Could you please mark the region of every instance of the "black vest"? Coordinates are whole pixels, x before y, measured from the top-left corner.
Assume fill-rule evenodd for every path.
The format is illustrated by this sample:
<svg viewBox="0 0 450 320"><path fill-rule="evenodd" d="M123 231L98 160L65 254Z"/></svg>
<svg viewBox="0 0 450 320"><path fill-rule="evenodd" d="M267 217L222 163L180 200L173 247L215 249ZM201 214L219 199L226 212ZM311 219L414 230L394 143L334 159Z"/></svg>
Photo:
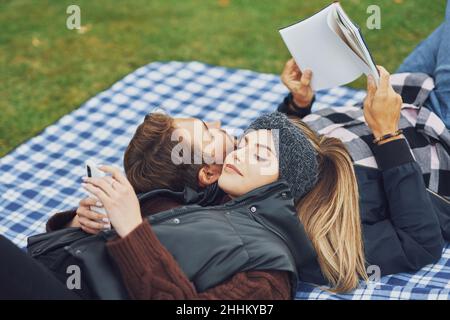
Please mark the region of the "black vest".
<svg viewBox="0 0 450 320"><path fill-rule="evenodd" d="M225 281L237 273L250 270L275 270L289 272L291 281L292 293L294 297L298 280L322 284L326 284L316 259L316 254L300 222L295 213L293 201L288 186L281 181L257 189L241 197L232 200L224 204L210 207L204 207L197 205L188 205L156 214L147 218L160 241L174 257L188 278L194 283L197 290L202 292ZM121 281L120 274L109 257L105 247L105 240L115 236L115 231L105 231L98 235L85 237L66 246L65 250L70 253L82 264L90 285L99 298L118 299L126 298L126 292Z"/></svg>

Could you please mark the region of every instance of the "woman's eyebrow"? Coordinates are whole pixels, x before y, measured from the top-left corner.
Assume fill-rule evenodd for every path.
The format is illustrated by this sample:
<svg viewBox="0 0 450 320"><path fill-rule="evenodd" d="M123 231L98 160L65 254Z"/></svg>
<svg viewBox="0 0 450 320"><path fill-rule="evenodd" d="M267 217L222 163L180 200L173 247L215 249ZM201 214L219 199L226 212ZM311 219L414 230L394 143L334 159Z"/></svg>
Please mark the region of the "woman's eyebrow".
<svg viewBox="0 0 450 320"><path fill-rule="evenodd" d="M260 146L261 148L265 148L273 154L274 154L272 150L269 146L263 144L257 143L256 146L258 149L258 153L259 151Z"/></svg>

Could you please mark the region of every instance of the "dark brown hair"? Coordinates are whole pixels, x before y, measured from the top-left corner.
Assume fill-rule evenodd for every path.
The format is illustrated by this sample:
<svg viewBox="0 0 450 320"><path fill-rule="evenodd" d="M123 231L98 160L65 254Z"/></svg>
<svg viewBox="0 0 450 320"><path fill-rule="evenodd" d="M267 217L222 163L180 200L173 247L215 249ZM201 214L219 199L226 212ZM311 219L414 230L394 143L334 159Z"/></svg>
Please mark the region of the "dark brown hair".
<svg viewBox="0 0 450 320"><path fill-rule="evenodd" d="M170 189L174 191L181 191L186 186L198 191L198 173L202 165L196 164L176 164L172 161L171 156L172 150L180 141L172 141L172 134L175 130L174 119L167 115L160 113L154 113L146 116L143 123L139 125L124 154L124 169L127 177L134 189L136 193L146 192L157 189Z"/></svg>

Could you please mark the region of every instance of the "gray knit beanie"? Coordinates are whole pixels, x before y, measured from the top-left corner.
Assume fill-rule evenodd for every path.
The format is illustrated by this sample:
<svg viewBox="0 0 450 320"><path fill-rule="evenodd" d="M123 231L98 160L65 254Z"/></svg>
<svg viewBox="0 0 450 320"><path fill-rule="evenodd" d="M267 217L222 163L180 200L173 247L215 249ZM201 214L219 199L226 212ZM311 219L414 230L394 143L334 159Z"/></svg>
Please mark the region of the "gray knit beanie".
<svg viewBox="0 0 450 320"><path fill-rule="evenodd" d="M305 135L300 129L290 122L286 115L279 112L272 112L274 113L264 114L251 123L246 132L250 130L259 130L261 129L272 130L275 145L278 153L280 178L285 180L289 185L294 199L297 201L312 189L317 181L318 173L318 167L317 154L312 145Z"/></svg>

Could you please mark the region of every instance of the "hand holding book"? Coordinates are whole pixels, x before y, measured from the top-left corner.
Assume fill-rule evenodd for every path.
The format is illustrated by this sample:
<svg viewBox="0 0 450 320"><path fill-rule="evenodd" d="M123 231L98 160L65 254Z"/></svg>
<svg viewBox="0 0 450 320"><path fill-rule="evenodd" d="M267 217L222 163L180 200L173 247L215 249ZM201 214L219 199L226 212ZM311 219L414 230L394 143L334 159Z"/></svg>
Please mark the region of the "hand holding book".
<svg viewBox="0 0 450 320"><path fill-rule="evenodd" d="M364 101L364 117L375 138L379 138L387 135L396 133L398 130L402 100L401 96L395 92L390 83L390 74L381 66L377 66L380 73L380 82L378 88L375 84L375 81L371 75L368 76L367 87L367 95ZM402 138L399 134L391 138L382 140L380 144L393 140Z"/></svg>
<svg viewBox="0 0 450 320"><path fill-rule="evenodd" d="M301 108L310 106L314 96L314 92L310 84L312 77L312 71L310 70L301 71L294 60L295 59L291 59L287 61L287 62L281 75L281 79L284 84L289 90L292 94L294 103Z"/></svg>
<svg viewBox="0 0 450 320"><path fill-rule="evenodd" d="M280 30L281 36L295 61L301 70L309 69L315 74L310 84L313 90L327 89L349 83L363 74L372 75L377 83L379 79L379 75L372 57L359 29L346 14L338 2L334 2L316 14L308 18Z"/></svg>

